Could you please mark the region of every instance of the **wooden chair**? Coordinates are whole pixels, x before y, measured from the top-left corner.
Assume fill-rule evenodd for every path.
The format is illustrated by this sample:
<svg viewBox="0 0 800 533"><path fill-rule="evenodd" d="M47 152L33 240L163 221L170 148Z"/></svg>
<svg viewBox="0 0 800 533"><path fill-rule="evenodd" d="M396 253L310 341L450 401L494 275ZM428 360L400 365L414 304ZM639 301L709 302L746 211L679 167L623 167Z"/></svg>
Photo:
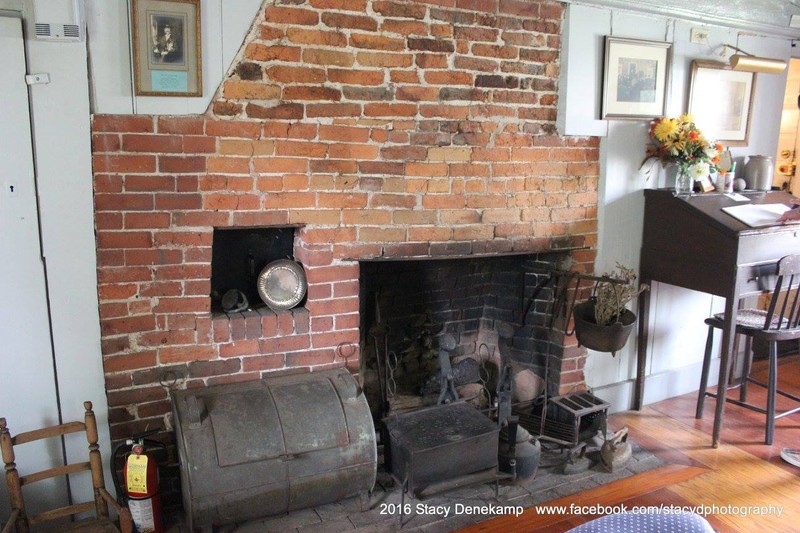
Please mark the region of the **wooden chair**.
<svg viewBox="0 0 800 533"><path fill-rule="evenodd" d="M739 309L736 322L736 334L746 336L745 361L739 399L726 397L726 391L719 391L715 394L707 391L707 385L710 363L714 328L722 329L724 322L724 312L704 320L709 327L701 376L701 380L696 410L696 418L702 418L705 396L719 398L720 393L729 402L761 413L766 415L765 443L769 445L773 443L775 420L799 411L800 406L776 414L776 393L800 403L800 397L777 388L778 374L778 341L795 340L800 339L800 261L800 255L787 255L778 262L776 271L777 279L767 310L757 309ZM752 344L755 339L765 341L769 345L768 378L766 384L750 376L752 361ZM766 408L747 402L747 387L748 381L767 388ZM730 372L730 368L719 370Z"/></svg>
<svg viewBox="0 0 800 533"><path fill-rule="evenodd" d="M133 533L133 523L130 511L118 503L105 488L101 456L99 451L97 425L91 402L86 400L84 422L75 421L41 429L25 432L12 437L9 432L5 418L0 418L0 447L5 468L12 513L2 532L28 533L32 526L47 521L61 519L83 513L94 512L94 519L88 519L50 526L62 531ZM65 435L81 431L85 432L89 450L89 461L70 464L20 476L15 463L14 447L43 439L60 438ZM90 470L94 496L93 501L71 505L29 516L25 508L22 487L46 479L77 473ZM119 529L109 517L109 504L119 515Z"/></svg>

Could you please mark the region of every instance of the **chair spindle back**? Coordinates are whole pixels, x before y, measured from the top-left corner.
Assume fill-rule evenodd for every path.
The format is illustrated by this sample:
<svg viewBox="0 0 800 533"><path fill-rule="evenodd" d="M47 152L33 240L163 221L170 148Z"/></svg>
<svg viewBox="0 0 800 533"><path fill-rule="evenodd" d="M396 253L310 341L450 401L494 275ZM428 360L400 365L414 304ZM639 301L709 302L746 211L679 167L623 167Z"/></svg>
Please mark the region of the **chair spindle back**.
<svg viewBox="0 0 800 533"><path fill-rule="evenodd" d="M768 307L763 330L790 330L800 327L800 254L784 256L778 263L777 268L778 279Z"/></svg>

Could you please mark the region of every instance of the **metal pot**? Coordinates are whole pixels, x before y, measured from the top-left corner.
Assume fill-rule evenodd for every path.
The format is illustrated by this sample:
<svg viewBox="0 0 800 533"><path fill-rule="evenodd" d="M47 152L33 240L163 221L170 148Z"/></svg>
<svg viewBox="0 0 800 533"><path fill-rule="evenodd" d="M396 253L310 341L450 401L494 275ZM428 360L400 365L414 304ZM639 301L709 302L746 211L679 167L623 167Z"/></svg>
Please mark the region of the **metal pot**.
<svg viewBox="0 0 800 533"><path fill-rule="evenodd" d="M625 308L615 323L608 325L600 325L594 322L594 302L590 300L574 306L573 313L575 325L575 334L580 345L600 352L611 352L612 356L625 345L636 321L636 314Z"/></svg>
<svg viewBox="0 0 800 533"><path fill-rule="evenodd" d="M498 456L498 463L501 471L509 473L513 471L515 484L521 484L533 479L537 472L541 456L541 446L538 440L532 440L530 433L523 426L518 426L515 441L514 452L512 456L509 438L509 432L507 427L502 428L499 435ZM510 466L513 459L514 467Z"/></svg>

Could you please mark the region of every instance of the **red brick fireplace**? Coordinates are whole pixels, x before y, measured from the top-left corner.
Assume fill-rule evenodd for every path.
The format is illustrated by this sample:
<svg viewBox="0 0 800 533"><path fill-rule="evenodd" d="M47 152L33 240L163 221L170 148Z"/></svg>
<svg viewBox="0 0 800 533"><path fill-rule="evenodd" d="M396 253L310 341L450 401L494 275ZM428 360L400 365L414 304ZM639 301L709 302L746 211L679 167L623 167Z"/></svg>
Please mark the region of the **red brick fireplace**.
<svg viewBox="0 0 800 533"><path fill-rule="evenodd" d="M527 0L296 0L267 0L205 116L94 116L93 123L94 178L102 345L113 439L147 429L170 429L168 386L189 387L260 378L266 373L307 371L347 364L358 370L360 344L359 261L528 254L564 250L578 271L592 271L595 254L598 163L597 139L561 137L554 133L563 4L551 1ZM214 228L294 227L293 256L308 273L308 295L303 307L277 313L264 309L228 314L211 312L211 263ZM583 354L568 337L560 388L581 387ZM358 348L346 362L336 350L344 342Z"/></svg>

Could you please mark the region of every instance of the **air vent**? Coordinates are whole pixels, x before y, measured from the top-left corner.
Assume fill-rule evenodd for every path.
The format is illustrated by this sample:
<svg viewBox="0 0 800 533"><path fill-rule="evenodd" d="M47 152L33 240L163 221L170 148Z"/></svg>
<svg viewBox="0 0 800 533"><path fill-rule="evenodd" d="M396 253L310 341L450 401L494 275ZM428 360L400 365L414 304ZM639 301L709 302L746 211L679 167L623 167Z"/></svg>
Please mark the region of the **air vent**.
<svg viewBox="0 0 800 533"><path fill-rule="evenodd" d="M64 35L71 38L80 39L81 35L80 34L80 27L75 24L68 24L64 26Z"/></svg>
<svg viewBox="0 0 800 533"><path fill-rule="evenodd" d="M79 25L73 24L43 23L35 23L35 30L36 38L40 40L61 41L68 41L75 42L80 41L82 37Z"/></svg>
<svg viewBox="0 0 800 533"><path fill-rule="evenodd" d="M34 0L35 26L35 35L38 40L75 42L83 40L85 24L81 0Z"/></svg>
<svg viewBox="0 0 800 533"><path fill-rule="evenodd" d="M35 33L37 37L51 37L51 31L50 24L40 23L35 23Z"/></svg>

